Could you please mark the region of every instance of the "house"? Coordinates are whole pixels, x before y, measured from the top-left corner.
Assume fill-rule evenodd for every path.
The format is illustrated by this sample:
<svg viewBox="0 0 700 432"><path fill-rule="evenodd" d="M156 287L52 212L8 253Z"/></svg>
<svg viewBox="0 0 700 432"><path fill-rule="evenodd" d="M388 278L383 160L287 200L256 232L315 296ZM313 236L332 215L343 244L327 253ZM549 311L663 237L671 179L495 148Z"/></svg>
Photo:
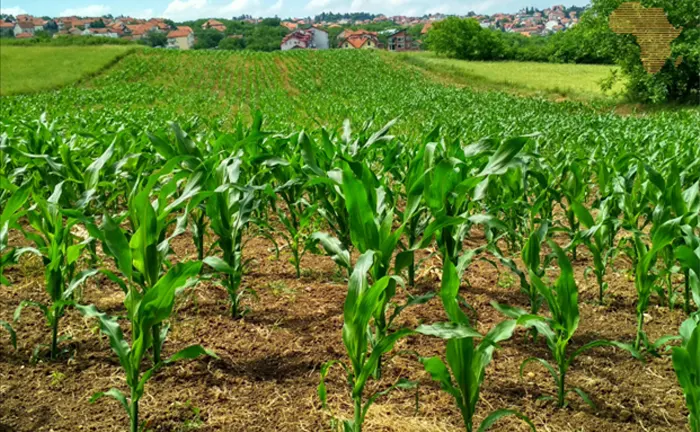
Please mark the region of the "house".
<svg viewBox="0 0 700 432"><path fill-rule="evenodd" d="M14 34L14 31L15 23L7 22L0 20L0 36L2 36Z"/></svg>
<svg viewBox="0 0 700 432"><path fill-rule="evenodd" d="M328 33L321 29L313 26L307 29L297 30L285 36L282 41L280 50L285 51L293 49L329 49L329 44Z"/></svg>
<svg viewBox="0 0 700 432"><path fill-rule="evenodd" d="M379 43L376 32L370 32L365 30L349 31L344 32L344 38L340 43L339 47L345 49L375 49L379 47Z"/></svg>
<svg viewBox="0 0 700 432"><path fill-rule="evenodd" d="M388 36L387 47L389 51L394 51L398 52L415 50L415 46L412 38L410 34L405 30L400 30Z"/></svg>
<svg viewBox="0 0 700 432"><path fill-rule="evenodd" d="M161 32L158 26L151 23L144 24L132 25L127 25L126 27L128 31L131 35L133 40L139 40L143 38L148 32L152 31Z"/></svg>
<svg viewBox="0 0 700 432"><path fill-rule="evenodd" d="M304 30L297 30L283 37L280 49L283 51L286 51L294 49L305 49L312 48L312 42L313 36L311 33Z"/></svg>
<svg viewBox="0 0 700 432"><path fill-rule="evenodd" d="M34 35L35 31L35 27L33 22L25 20L23 21L18 21L14 27L14 33L16 38L21 34L25 34Z"/></svg>
<svg viewBox="0 0 700 432"><path fill-rule="evenodd" d="M15 36L16 39L26 39L33 38L34 35L33 34L25 33L21 33Z"/></svg>
<svg viewBox="0 0 700 432"><path fill-rule="evenodd" d="M432 27L433 23L434 22L428 22L426 23L425 23L421 31L422 36L423 35L427 34Z"/></svg>
<svg viewBox="0 0 700 432"><path fill-rule="evenodd" d="M221 22L217 20L213 19L209 19L209 20L202 24L202 29L205 30L210 29L214 29L220 32L225 32L226 30L226 25Z"/></svg>
<svg viewBox="0 0 700 432"><path fill-rule="evenodd" d="M113 38L118 38L119 34L108 28L87 28L81 32L81 35L86 36L104 37Z"/></svg>
<svg viewBox="0 0 700 432"><path fill-rule="evenodd" d="M190 50L194 45L195 41L194 32L190 27L186 26L180 26L175 30L170 31L167 36L168 40L168 44L167 47L171 49Z"/></svg>
<svg viewBox="0 0 700 432"><path fill-rule="evenodd" d="M316 49L321 49L321 50L330 48L329 41L329 37L327 32L319 27L312 26L306 30L311 32L313 36L312 41L313 44Z"/></svg>
<svg viewBox="0 0 700 432"><path fill-rule="evenodd" d="M49 22L39 18L34 18L34 19L30 21L33 23L35 31L39 31L44 30L44 26Z"/></svg>
<svg viewBox="0 0 700 432"><path fill-rule="evenodd" d="M297 25L296 23L287 21L283 21L280 25L284 27L290 31L292 31L296 30L298 26Z"/></svg>

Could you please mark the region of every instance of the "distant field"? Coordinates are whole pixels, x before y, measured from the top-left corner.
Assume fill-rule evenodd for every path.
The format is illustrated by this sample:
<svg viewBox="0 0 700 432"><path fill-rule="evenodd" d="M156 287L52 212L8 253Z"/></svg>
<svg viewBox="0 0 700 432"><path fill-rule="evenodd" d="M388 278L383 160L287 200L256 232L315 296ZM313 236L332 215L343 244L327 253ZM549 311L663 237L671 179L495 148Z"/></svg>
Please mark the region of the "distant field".
<svg viewBox="0 0 700 432"><path fill-rule="evenodd" d="M505 90L528 95L537 94L581 100L600 99L610 99L623 88L621 84L607 94L601 90L600 82L607 78L615 67L604 65L560 64L525 62L481 62L457 60L437 57L434 53L423 52L401 54L401 58L410 63L435 73L450 77L461 83L478 88Z"/></svg>
<svg viewBox="0 0 700 432"><path fill-rule="evenodd" d="M0 95L7 95L23 93L30 93L60 87L74 82L86 76L97 72L134 48L121 46L61 47L27 47L0 45Z"/></svg>

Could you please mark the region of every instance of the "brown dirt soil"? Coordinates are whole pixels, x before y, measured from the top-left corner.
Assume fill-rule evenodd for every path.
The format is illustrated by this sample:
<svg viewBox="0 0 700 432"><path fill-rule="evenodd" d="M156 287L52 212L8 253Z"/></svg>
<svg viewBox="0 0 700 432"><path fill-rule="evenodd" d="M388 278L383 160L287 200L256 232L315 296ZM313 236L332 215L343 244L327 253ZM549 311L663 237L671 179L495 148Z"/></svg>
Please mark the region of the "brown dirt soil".
<svg viewBox="0 0 700 432"><path fill-rule="evenodd" d="M251 311L244 319L235 321L228 316L226 290L208 281L181 296L166 346L166 355L196 342L217 352L219 360L205 358L179 363L161 370L148 382L140 409L150 431L329 431L331 416L321 408L316 392L321 364L331 359L346 359L341 339L342 307L347 287L329 258L309 255L303 259L303 277L297 281L285 250L277 261L268 242L254 238L244 252L255 260L243 284L256 290L259 298L245 300ZM566 410L537 399L554 391L553 379L541 366L529 365L521 381L518 372L521 361L532 356L551 358L543 341L531 344L520 330L513 339L502 344L487 371L476 416L478 422L494 409L514 408L529 416L540 431L553 432L677 432L687 430L685 405L669 358L650 358L645 365L632 359L628 354L611 348L598 348L579 357L568 374L568 383L586 390L598 407L595 411L576 398ZM69 310L61 323L61 334L73 336L61 345L69 352L57 361L40 360L35 366L29 362L35 345L49 342L49 330L39 312L28 307L16 326L19 348L13 351L6 333L0 331L0 431L124 431L129 422L120 404L108 397L89 404L92 394L114 387L127 391L123 374L105 336L98 335L96 324ZM398 356L387 362L381 382L372 382L367 392L384 389L401 377L419 381L417 411L415 391L394 391L371 407L366 422L366 431L413 431L450 432L464 430L452 399L435 385L413 356ZM581 323L571 348L602 337L631 342L635 328L635 290L621 259L609 273L608 306L597 306L595 278L584 279L583 272L591 260L582 247L575 268L580 291ZM463 296L479 313L478 329L484 333L503 318L488 304L494 301L526 308L527 299L501 268L502 276L489 263L478 260L469 268L462 289ZM22 299L44 300L42 266L35 257L5 271L15 285L0 292L0 319L9 320ZM92 279L84 288L84 300L113 315L123 314L123 293L106 279ZM351 417L351 402L342 368L333 368L328 380L329 403L334 415L345 418ZM684 317L683 313L652 305L646 329L652 339L665 334L675 334ZM445 320L438 298L427 304L404 311L397 324L408 326ZM444 354L443 341L416 335L400 342L396 350L414 350L424 356ZM419 284L412 292L420 293L439 288L439 267L435 258L429 258L418 272ZM173 246L179 259L193 259L196 251L187 235L174 239ZM503 419L491 430L504 432L528 430L515 419Z"/></svg>

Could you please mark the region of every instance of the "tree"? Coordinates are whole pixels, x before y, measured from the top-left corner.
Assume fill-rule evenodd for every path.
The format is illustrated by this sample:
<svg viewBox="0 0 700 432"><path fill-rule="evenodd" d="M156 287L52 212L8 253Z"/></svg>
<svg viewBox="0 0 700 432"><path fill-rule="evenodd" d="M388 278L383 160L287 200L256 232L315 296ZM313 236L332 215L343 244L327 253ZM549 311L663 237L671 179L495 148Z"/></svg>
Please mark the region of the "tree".
<svg viewBox="0 0 700 432"><path fill-rule="evenodd" d="M106 27L102 19L99 19L95 21L91 23L90 24L90 28L104 28Z"/></svg>
<svg viewBox="0 0 700 432"><path fill-rule="evenodd" d="M199 30L196 34L196 41L193 49L209 49L216 48L219 44L220 41L224 38L224 34L214 29L208 29L204 30Z"/></svg>
<svg viewBox="0 0 700 432"><path fill-rule="evenodd" d="M276 27L281 25L281 20L278 18L264 18L261 23L263 25L272 27Z"/></svg>
<svg viewBox="0 0 700 432"><path fill-rule="evenodd" d="M683 27L682 33L672 44L672 56L660 72L653 74L647 72L642 64L639 47L633 35L617 35L610 30L607 17L626 0L592 0L590 9L585 13L581 23L582 31L591 31L600 40L610 39L614 48L614 57L622 72L622 78L626 80L628 94L631 99L646 102L680 101L700 103L700 23L700 3L696 0L641 0L643 7L662 7L666 13L669 21L676 28ZM674 60L682 58L678 66L673 65Z"/></svg>
<svg viewBox="0 0 700 432"><path fill-rule="evenodd" d="M229 37L222 39L219 43L218 48L224 50L241 50L245 48L245 40L241 37Z"/></svg>
<svg viewBox="0 0 700 432"><path fill-rule="evenodd" d="M428 35L428 42L432 50L449 57L468 60L497 60L505 58L505 45L500 32L482 28L476 19L463 19L455 17L450 17L442 21L435 23Z"/></svg>
<svg viewBox="0 0 700 432"><path fill-rule="evenodd" d="M54 33L58 31L58 26L56 22L50 18L44 26L44 30Z"/></svg>
<svg viewBox="0 0 700 432"><path fill-rule="evenodd" d="M140 42L148 46L153 47L158 47L156 46L165 47L167 44L167 36L165 33L157 31L149 31L143 37Z"/></svg>

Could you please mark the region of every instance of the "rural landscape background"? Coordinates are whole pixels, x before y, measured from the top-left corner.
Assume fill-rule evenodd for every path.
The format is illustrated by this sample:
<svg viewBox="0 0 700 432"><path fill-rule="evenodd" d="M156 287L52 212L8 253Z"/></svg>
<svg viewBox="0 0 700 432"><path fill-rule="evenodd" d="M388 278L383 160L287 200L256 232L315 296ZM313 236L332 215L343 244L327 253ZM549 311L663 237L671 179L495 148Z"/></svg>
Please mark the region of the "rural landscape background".
<svg viewBox="0 0 700 432"><path fill-rule="evenodd" d="M193 19L119 16L115 7L95 16L52 16L2 5L0 36L0 431L478 431L700 431L700 4L694 1L643 0L637 10L661 8L655 25L674 35L658 71L650 73L643 41L631 23L628 34L612 30L609 19L622 0L594 0L588 5L515 8L496 12L442 11L418 16L367 12L320 13L311 17L205 16L193 9Z"/></svg>

